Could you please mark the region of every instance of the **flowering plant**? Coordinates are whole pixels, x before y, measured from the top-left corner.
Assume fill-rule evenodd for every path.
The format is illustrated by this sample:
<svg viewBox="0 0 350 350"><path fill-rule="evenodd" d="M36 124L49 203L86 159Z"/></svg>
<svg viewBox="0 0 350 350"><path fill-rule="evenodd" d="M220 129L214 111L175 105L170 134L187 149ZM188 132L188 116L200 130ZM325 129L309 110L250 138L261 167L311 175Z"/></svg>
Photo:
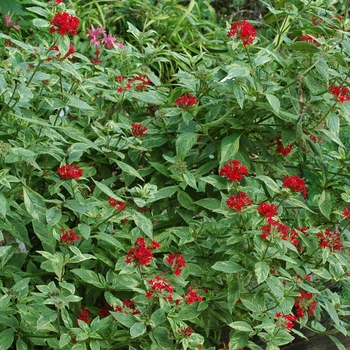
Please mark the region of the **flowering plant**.
<svg viewBox="0 0 350 350"><path fill-rule="evenodd" d="M0 337L2 349L194 349L277 349L303 335L304 329L328 335L342 348L335 332L347 335L350 297L349 254L350 187L348 126L350 122L348 60L349 23L345 6L330 7L322 2L300 2L284 7L282 3L267 6L263 24L253 19L239 19L226 26L208 11L207 3L163 1L136 2L118 9L103 3L96 12L97 2L31 1L21 18L4 12L3 30L0 34L0 151L0 266Z"/></svg>

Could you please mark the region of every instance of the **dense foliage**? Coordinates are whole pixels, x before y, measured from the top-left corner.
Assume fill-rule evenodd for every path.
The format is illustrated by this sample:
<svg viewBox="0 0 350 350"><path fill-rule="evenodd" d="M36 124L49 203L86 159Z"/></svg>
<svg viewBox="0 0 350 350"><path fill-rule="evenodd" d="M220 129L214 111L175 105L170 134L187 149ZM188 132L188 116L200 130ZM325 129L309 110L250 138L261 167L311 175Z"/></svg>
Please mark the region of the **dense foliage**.
<svg viewBox="0 0 350 350"><path fill-rule="evenodd" d="M232 22L224 23L207 1L97 1L27 0L21 3L4 1L0 43L0 165L0 345L1 349L229 349L276 350L303 334L303 329L328 335L344 350L334 333L349 334L350 272L350 237L349 124L350 120L349 27L346 5L331 0L263 2L267 12L261 20L231 17Z"/></svg>

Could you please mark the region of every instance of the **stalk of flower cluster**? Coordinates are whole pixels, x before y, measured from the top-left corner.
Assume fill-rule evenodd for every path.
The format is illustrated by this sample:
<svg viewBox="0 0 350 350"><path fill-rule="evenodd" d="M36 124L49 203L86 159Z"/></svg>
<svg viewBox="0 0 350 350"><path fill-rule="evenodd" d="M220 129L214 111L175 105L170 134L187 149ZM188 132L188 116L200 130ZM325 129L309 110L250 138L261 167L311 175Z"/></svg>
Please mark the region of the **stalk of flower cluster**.
<svg viewBox="0 0 350 350"><path fill-rule="evenodd" d="M7 108L3 106L3 108L0 117L0 122L5 114L7 114L15 107L19 100L19 98L17 98L15 102L14 102L12 106ZM8 107L9 105L12 101L18 86L18 82L15 78L14 83L15 81L15 86L13 90L12 94L8 103L7 104Z"/></svg>
<svg viewBox="0 0 350 350"><path fill-rule="evenodd" d="M255 71L256 73L256 67L255 69L252 60L250 56L249 49L247 46L244 46L244 50L245 49L247 54L248 60L251 70L251 72L253 79L256 92L258 92L258 86L257 77Z"/></svg>

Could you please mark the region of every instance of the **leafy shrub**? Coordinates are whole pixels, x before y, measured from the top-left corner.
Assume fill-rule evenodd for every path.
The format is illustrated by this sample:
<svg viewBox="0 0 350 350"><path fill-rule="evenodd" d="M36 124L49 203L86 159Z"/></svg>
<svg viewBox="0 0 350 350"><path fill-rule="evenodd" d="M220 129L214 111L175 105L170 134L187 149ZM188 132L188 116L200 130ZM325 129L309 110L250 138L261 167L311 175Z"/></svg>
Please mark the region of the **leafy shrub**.
<svg viewBox="0 0 350 350"><path fill-rule="evenodd" d="M135 24L126 20L127 32L114 33L114 27L81 15L60 1L45 3L33 0L27 10L34 15L32 30L19 28L15 18L5 17L1 38L0 189L1 255L0 336L2 348L33 349L191 349L242 348L274 350L300 336L304 327L317 333L332 334L337 331L348 334L349 232L347 228L350 218L349 154L344 133L350 120L348 68L348 19L340 17L335 8L323 3L302 1L276 8L267 3L270 13L263 26L243 19L221 28L193 2L186 7L174 1L151 2ZM102 15L109 7L108 2L96 2ZM166 22L161 18L173 6L179 11L165 16Z"/></svg>

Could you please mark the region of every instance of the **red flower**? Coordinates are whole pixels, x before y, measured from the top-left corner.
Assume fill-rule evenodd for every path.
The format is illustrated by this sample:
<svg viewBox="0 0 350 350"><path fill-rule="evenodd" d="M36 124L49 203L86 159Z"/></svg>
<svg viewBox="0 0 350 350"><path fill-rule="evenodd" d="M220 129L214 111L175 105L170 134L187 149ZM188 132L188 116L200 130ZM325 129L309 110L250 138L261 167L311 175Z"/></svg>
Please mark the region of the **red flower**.
<svg viewBox="0 0 350 350"><path fill-rule="evenodd" d="M56 0L57 5L58 4L61 4L63 0Z"/></svg>
<svg viewBox="0 0 350 350"><path fill-rule="evenodd" d="M347 101L350 101L350 90L344 86L329 86L328 89L337 100L339 102L343 103Z"/></svg>
<svg viewBox="0 0 350 350"><path fill-rule="evenodd" d="M61 166L58 170L58 172L62 179L66 180L79 179L83 174L83 170L78 166L74 164L68 164Z"/></svg>
<svg viewBox="0 0 350 350"><path fill-rule="evenodd" d="M161 297L170 302L173 300L173 287L170 282L166 279L159 276L155 276L154 278L148 281L151 290L146 292L146 298L150 298L154 296L157 297Z"/></svg>
<svg viewBox="0 0 350 350"><path fill-rule="evenodd" d="M259 205L258 210L259 213L263 216L270 218L278 215L278 208L276 205L265 202L261 202Z"/></svg>
<svg viewBox="0 0 350 350"><path fill-rule="evenodd" d="M147 86L151 84L151 80L145 75L137 75L137 76L128 80L128 83L131 87L131 84L133 84L136 91L143 91L145 90Z"/></svg>
<svg viewBox="0 0 350 350"><path fill-rule="evenodd" d="M316 300L314 300L314 297L312 293L309 293L302 290L300 290L299 293L300 294L297 300L294 301L294 305L296 309L297 316L295 317L300 318L305 316L305 312L309 315L307 316L312 316L317 304Z"/></svg>
<svg viewBox="0 0 350 350"><path fill-rule="evenodd" d="M278 312L274 315L277 319L277 327L284 329L283 328L290 330L292 330L294 326L294 323L292 322L295 322L299 319L294 315L289 315L291 314L286 315L282 315L282 314Z"/></svg>
<svg viewBox="0 0 350 350"><path fill-rule="evenodd" d="M123 300L122 306L117 305L114 310L116 312L120 312L125 314L129 314L133 315L140 314L141 312L138 308L137 309L133 300Z"/></svg>
<svg viewBox="0 0 350 350"><path fill-rule="evenodd" d="M299 40L302 41L309 43L317 47L321 45L315 40L315 36L313 35L303 35L305 36L300 36ZM319 38L322 37L320 34Z"/></svg>
<svg viewBox="0 0 350 350"><path fill-rule="evenodd" d="M296 176L290 176L288 175L283 178L283 187L292 189L293 190L296 192L299 192L303 194L305 198L306 194L307 196L307 191L304 180L302 180L299 176L295 175Z"/></svg>
<svg viewBox="0 0 350 350"><path fill-rule="evenodd" d="M252 44L257 34L256 30L250 23L245 20L241 20L243 21L233 23L231 26L227 36L229 38L237 35L241 38L243 46L246 46Z"/></svg>
<svg viewBox="0 0 350 350"><path fill-rule="evenodd" d="M223 168L220 170L219 175L224 176L228 179L232 181L241 181L244 175L248 175L248 171L246 167L244 165L240 165L240 162L237 160L233 160L229 162L224 164Z"/></svg>
<svg viewBox="0 0 350 350"><path fill-rule="evenodd" d="M132 129L132 133L134 137L140 138L145 135L146 135L148 128L141 124L137 124L133 123L131 125Z"/></svg>
<svg viewBox="0 0 350 350"><path fill-rule="evenodd" d="M189 327L182 327L182 328L178 330L178 333L180 337L185 338L190 337L194 331L191 327L187 326Z"/></svg>
<svg viewBox="0 0 350 350"><path fill-rule="evenodd" d="M60 242L63 244L71 245L75 243L74 242L81 239L81 237L74 232L74 231L70 229L68 230L64 228L60 228L62 233L60 237Z"/></svg>
<svg viewBox="0 0 350 350"><path fill-rule="evenodd" d="M153 262L153 255L152 250L154 250L160 247L159 243L155 241L152 241L151 245L147 246L144 238L137 238L134 247L129 249L125 262L128 264L134 263L138 265L147 266L152 260Z"/></svg>
<svg viewBox="0 0 350 350"><path fill-rule="evenodd" d="M343 215L346 219L350 220L350 206L346 206L343 211Z"/></svg>
<svg viewBox="0 0 350 350"><path fill-rule="evenodd" d="M291 144L284 147L281 138L281 136L280 136L276 138L277 143L276 152L284 156L288 156L292 150L294 146L294 144Z"/></svg>
<svg viewBox="0 0 350 350"><path fill-rule="evenodd" d="M270 235L272 238L276 238L280 239L287 240L288 234L288 226L279 221L273 221L271 217L269 218L268 219L268 224L264 226L261 228L262 234L261 236L262 240L267 240L267 239Z"/></svg>
<svg viewBox="0 0 350 350"><path fill-rule="evenodd" d="M187 296L184 298L187 303L190 304L191 304L197 301L200 302L203 300L199 293L197 291L193 286L190 286L187 293Z"/></svg>
<svg viewBox="0 0 350 350"><path fill-rule="evenodd" d="M85 309L85 307L83 306L80 308L81 312L77 314L78 319L86 323L90 322L89 321L89 311Z"/></svg>
<svg viewBox="0 0 350 350"><path fill-rule="evenodd" d="M181 274L181 269L186 266L185 258L180 254L169 254L166 259L167 263L170 265L176 276L180 276Z"/></svg>
<svg viewBox="0 0 350 350"><path fill-rule="evenodd" d="M180 97L176 98L174 102L178 107L183 108L185 109L193 106L197 104L196 98L197 97L191 94L185 94Z"/></svg>
<svg viewBox="0 0 350 350"><path fill-rule="evenodd" d="M331 228L325 228L327 229L323 232L316 234L316 237L319 238L319 246L325 249L325 248L329 247L331 251L339 251L341 248L342 241L340 232L336 231L332 231Z"/></svg>
<svg viewBox="0 0 350 350"><path fill-rule="evenodd" d="M235 209L236 211L240 211L242 210L244 206L250 206L252 203L248 195L244 192L238 192L238 195L236 196L231 195L226 201L226 203L229 209Z"/></svg>
<svg viewBox="0 0 350 350"><path fill-rule="evenodd" d="M117 200L113 198L109 198L107 201L111 206L116 208L118 212L119 211L124 211L126 206L126 202L122 202Z"/></svg>
<svg viewBox="0 0 350 350"><path fill-rule="evenodd" d="M71 15L67 12L60 12L55 14L54 18L50 21L51 26L50 29L50 33L57 32L62 36L66 34L75 35L77 34L77 28L80 24L80 20L76 17L72 15Z"/></svg>

